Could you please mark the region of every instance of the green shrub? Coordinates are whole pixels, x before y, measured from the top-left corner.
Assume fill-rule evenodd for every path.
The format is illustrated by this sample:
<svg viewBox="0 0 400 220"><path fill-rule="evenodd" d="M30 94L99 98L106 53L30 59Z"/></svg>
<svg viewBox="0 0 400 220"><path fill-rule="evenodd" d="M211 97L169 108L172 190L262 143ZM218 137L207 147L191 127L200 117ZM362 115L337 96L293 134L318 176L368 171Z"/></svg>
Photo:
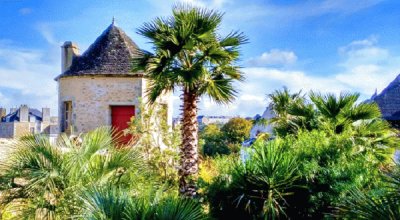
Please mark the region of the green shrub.
<svg viewBox="0 0 400 220"><path fill-rule="evenodd" d="M341 134L332 134L321 131L301 131L295 136L288 136L268 142L257 141L254 146L249 160L244 163L238 162L234 163L228 171L218 175L205 191L211 207L211 214L220 219L228 219L239 215L241 219L257 219L264 218L269 219L274 217L299 219L306 218L320 219L331 216L336 207L351 197L350 191L357 188L362 190L377 189L385 187L380 174L382 168L391 166L387 162L376 157L373 150L360 151L358 142L351 132L345 132Z"/></svg>
<svg viewBox="0 0 400 220"><path fill-rule="evenodd" d="M285 201L292 196L294 191L301 188L295 184L299 178L297 158L289 152L286 143L279 141L271 142L259 142L254 148L254 152L249 160L244 163L237 161L229 172L229 176L220 176L209 188L208 195L211 207L211 213L219 219L244 219L263 218L267 219L276 218L285 218L287 210L290 205Z"/></svg>
<svg viewBox="0 0 400 220"><path fill-rule="evenodd" d="M146 220L201 220L209 219L198 202L191 200L172 197L159 198L154 195L142 197L134 196L128 191L110 186L111 187L98 188L94 187L85 190L81 198L83 200L84 210L82 215L83 219L100 220L106 219L115 220L135 220L139 219Z"/></svg>
<svg viewBox="0 0 400 220"><path fill-rule="evenodd" d="M210 124L204 127L200 133L200 139L201 151L203 155L208 156L225 155L233 153L239 153L241 145L243 141L249 138L250 133L253 123L247 119L237 117L231 119L225 124L221 128L216 124Z"/></svg>

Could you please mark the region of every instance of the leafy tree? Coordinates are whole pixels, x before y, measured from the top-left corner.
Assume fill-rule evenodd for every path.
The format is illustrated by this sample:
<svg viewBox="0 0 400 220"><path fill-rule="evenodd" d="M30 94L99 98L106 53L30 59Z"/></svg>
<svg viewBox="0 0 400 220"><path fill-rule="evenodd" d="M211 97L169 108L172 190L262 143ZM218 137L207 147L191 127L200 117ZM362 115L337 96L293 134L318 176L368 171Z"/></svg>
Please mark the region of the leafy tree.
<svg viewBox="0 0 400 220"><path fill-rule="evenodd" d="M207 125L200 133L200 140L205 142L201 144L203 154L209 156L214 156L218 154L220 155L234 153L238 153L240 148L243 141L249 138L251 129L253 125L252 121L237 117L231 119L225 124L224 124L221 129L218 125L214 124Z"/></svg>
<svg viewBox="0 0 400 220"><path fill-rule="evenodd" d="M163 93L181 89L183 93L182 97L183 103L182 137L180 175L179 185L181 194L188 197L196 196L196 189L195 182L198 171L198 146L197 103L200 97L206 95L218 103L229 103L234 99L236 91L232 83L236 80L242 80L243 76L235 62L239 57L239 46L246 42L246 38L240 32L233 32L224 37L219 36L217 32L222 19L222 14L216 11L182 6L173 8L173 16L165 18L157 18L153 21L145 24L139 29L138 33L149 39L153 46L154 52L138 51L138 57L133 60L133 71L144 71L145 75L149 80L148 95L150 103L154 103Z"/></svg>
<svg viewBox="0 0 400 220"><path fill-rule="evenodd" d="M230 119L226 124L225 123L221 129L221 130L224 134L225 140L229 143L236 144L240 144L244 141L249 138L250 134L250 131L253 125L254 124L250 121L243 118L237 117Z"/></svg>
<svg viewBox="0 0 400 220"><path fill-rule="evenodd" d="M200 140L199 140L203 155L212 156L219 154L220 155L229 154L230 152L229 148L228 147L225 143L224 134L221 130L218 124L210 124L206 126L205 126L199 135L200 135Z"/></svg>
<svg viewBox="0 0 400 220"><path fill-rule="evenodd" d="M319 93L311 92L309 96L317 111L319 115L319 121L320 127L324 127L330 130L335 133L341 133L355 122L361 120L368 120L377 118L382 117L378 106L374 103L364 103L356 104L359 97L359 93L342 93L338 96L329 93L324 95Z"/></svg>

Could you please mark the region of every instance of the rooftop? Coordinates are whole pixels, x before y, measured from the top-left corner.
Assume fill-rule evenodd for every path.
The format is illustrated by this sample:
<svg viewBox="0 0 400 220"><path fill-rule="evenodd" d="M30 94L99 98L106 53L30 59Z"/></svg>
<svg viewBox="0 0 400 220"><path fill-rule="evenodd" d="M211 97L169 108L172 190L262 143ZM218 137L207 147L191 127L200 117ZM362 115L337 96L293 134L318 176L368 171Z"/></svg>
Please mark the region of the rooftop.
<svg viewBox="0 0 400 220"><path fill-rule="evenodd" d="M95 41L82 55L74 57L70 68L55 79L57 80L63 77L74 76L91 75L120 76L135 76L139 75L131 72L131 60L135 55L138 48L136 44L127 36L123 30L116 26L113 22Z"/></svg>
<svg viewBox="0 0 400 220"><path fill-rule="evenodd" d="M6 115L1 121L2 122L11 122L20 121L19 114L20 109L17 109L17 110ZM33 108L29 108L29 117L36 117L34 118L38 121L42 121L42 112L38 110Z"/></svg>
<svg viewBox="0 0 400 220"><path fill-rule="evenodd" d="M382 113L383 118L387 120L400 120L400 75L398 75L381 93L377 95L375 94L371 97L371 101L373 101L377 103Z"/></svg>

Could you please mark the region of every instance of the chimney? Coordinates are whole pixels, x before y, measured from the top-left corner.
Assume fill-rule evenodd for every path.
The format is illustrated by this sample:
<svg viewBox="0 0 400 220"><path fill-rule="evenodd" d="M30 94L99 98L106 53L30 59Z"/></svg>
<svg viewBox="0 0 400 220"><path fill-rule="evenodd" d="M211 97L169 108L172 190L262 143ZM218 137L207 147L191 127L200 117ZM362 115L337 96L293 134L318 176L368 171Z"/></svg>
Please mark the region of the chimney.
<svg viewBox="0 0 400 220"><path fill-rule="evenodd" d="M74 43L70 41L66 41L61 47L61 53L62 63L61 72L63 73L68 70L71 66L73 58L79 55L79 50L78 46Z"/></svg>
<svg viewBox="0 0 400 220"><path fill-rule="evenodd" d="M7 114L6 109L4 108L0 108L0 120L4 119L2 118L5 117Z"/></svg>
<svg viewBox="0 0 400 220"><path fill-rule="evenodd" d="M22 122L28 122L29 120L29 109L27 105L21 105L20 109L19 110L19 121Z"/></svg>
<svg viewBox="0 0 400 220"><path fill-rule="evenodd" d="M42 108L42 122L50 122L50 108Z"/></svg>

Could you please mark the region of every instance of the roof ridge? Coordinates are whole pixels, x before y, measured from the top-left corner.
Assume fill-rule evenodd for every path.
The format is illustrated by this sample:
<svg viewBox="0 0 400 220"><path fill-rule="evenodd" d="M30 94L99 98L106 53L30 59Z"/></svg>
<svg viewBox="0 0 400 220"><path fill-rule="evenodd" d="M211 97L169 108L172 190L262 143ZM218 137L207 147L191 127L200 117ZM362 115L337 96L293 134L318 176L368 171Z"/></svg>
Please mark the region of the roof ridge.
<svg viewBox="0 0 400 220"><path fill-rule="evenodd" d="M388 86L383 89L379 95L376 96L380 96L387 92L389 90L397 86L400 86L400 74L398 74L394 80L390 82Z"/></svg>
<svg viewBox="0 0 400 220"><path fill-rule="evenodd" d="M130 75L134 76L138 75L131 72L131 60L135 55L138 47L134 41L120 28L113 22L103 31L82 55L74 57L72 64L69 69L57 77L56 80L62 77L73 76L91 75L114 76Z"/></svg>

